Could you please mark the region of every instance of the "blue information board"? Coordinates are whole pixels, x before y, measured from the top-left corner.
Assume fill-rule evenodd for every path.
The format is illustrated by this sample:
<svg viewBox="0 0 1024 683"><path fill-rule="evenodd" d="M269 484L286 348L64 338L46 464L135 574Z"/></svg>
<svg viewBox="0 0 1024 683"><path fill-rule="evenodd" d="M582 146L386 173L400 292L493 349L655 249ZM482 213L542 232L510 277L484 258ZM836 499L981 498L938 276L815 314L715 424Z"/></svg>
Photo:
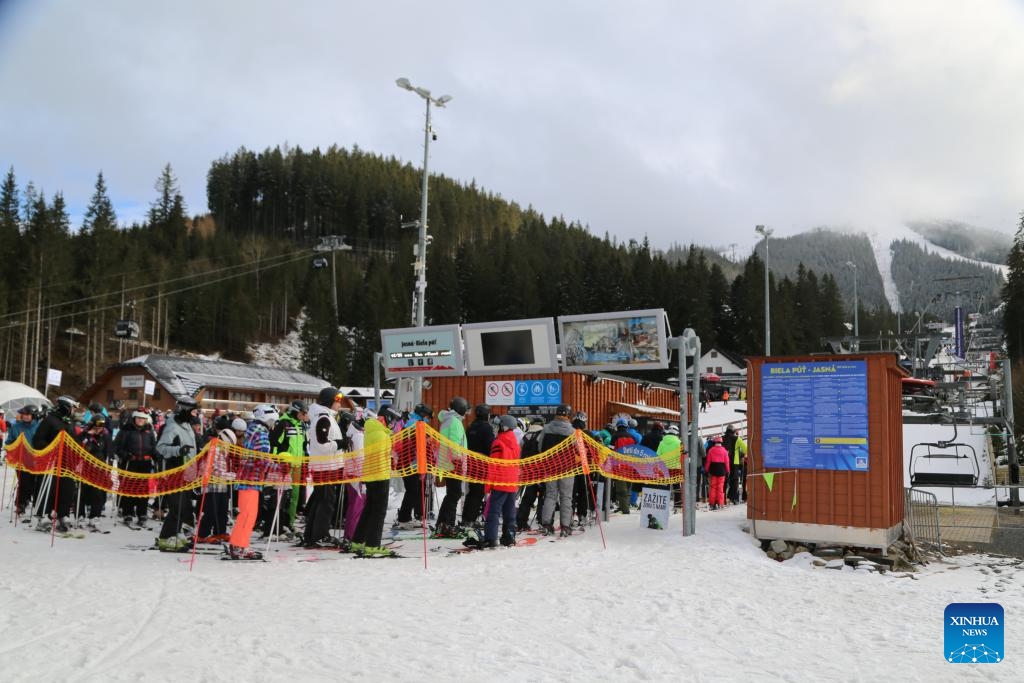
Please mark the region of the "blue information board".
<svg viewBox="0 0 1024 683"><path fill-rule="evenodd" d="M867 363L856 361L791 363L766 363L761 366L761 447L765 467L860 471L869 470L868 448Z"/></svg>

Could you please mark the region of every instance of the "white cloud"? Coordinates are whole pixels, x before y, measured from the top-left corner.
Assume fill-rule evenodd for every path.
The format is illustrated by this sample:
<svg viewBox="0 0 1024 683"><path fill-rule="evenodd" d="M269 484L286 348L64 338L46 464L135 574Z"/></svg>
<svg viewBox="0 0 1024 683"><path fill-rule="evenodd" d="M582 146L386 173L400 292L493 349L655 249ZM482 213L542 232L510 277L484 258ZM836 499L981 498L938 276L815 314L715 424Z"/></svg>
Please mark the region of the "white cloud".
<svg viewBox="0 0 1024 683"><path fill-rule="evenodd" d="M1016 225L1024 168L1014 154L1022 145L1024 58L1021 9L1009 0L970 4L920 1L823 3L802 1L689 3L525 2L510 4L392 2L381 6L326 3L183 2L162 6L121 1L87 5L21 1L0 12L0 166L13 165L20 181L63 192L73 207L87 203L97 170L103 169L113 196L143 206L154 197L153 183L165 162L173 164L192 212L205 210L205 176L211 161L244 145L256 149L282 144L325 147L335 142L422 163L422 101L393 86L399 75L454 98L449 107L434 113L440 140L432 146L431 169L551 214L561 214L623 239L649 234L654 244L752 242L753 224L768 223L784 234L826 223L851 223L869 229L920 216L965 220L1008 232Z"/></svg>

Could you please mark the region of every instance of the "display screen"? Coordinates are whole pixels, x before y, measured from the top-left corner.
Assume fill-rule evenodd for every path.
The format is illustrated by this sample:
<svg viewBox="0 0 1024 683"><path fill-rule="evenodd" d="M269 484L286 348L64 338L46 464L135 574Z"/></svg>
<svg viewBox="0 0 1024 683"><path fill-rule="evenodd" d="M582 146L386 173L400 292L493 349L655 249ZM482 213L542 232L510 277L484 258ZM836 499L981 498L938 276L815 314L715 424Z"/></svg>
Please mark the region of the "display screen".
<svg viewBox="0 0 1024 683"><path fill-rule="evenodd" d="M480 338L484 361L487 366L504 365L514 365L535 364L535 358L533 344L533 336L530 330L482 332Z"/></svg>

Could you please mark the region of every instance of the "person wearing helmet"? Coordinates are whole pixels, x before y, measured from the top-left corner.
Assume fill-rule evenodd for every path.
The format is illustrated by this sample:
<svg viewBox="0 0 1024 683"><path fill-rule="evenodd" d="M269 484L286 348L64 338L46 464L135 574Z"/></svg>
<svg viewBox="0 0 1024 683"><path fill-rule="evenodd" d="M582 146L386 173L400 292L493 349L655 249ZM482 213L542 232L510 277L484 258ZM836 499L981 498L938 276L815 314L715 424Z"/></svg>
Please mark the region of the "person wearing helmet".
<svg viewBox="0 0 1024 683"><path fill-rule="evenodd" d="M733 425L728 425L723 436L722 444L730 456L730 474L727 484L727 498L731 504L735 505L742 501L746 502L746 490L744 473L746 468L747 450L747 444L736 431Z"/></svg>
<svg viewBox="0 0 1024 683"><path fill-rule="evenodd" d="M440 411L439 416L442 439L437 458L438 468L443 471L463 474L464 456L467 445L466 429L463 420L469 409L469 403L464 397L456 396L450 402L449 409ZM456 528L457 506L462 494L462 480L454 478L447 478L444 484L445 496L441 504L433 537L438 538L460 538L465 536L465 531Z"/></svg>
<svg viewBox="0 0 1024 683"><path fill-rule="evenodd" d="M712 439L713 447L708 450L705 462L705 466L709 479L709 504L712 511L725 506L724 485L730 471L729 455L727 450L722 445L722 440L719 436Z"/></svg>
<svg viewBox="0 0 1024 683"><path fill-rule="evenodd" d="M333 484L323 484L322 481L337 481L341 476L343 461L340 454L344 446L344 435L337 419L337 411L341 409L343 397L337 388L328 386L321 390L315 403L309 406L309 430L307 439L309 458L309 472L313 478L315 487L305 506L306 525L301 543L305 547L323 547L335 544L330 534L331 524L337 509L338 487Z"/></svg>
<svg viewBox="0 0 1024 683"><path fill-rule="evenodd" d="M498 418L498 433L492 442L490 457L496 461L503 461L511 464L500 464L496 462L489 463L487 478L490 483L491 493L486 517L484 537L482 543L475 539L467 539L464 544L471 547L475 545L482 548L496 547L499 543L498 531L499 515L502 526L500 545L510 546L515 544L516 493L518 488L518 465L521 449L515 435L516 421L512 415L504 414Z"/></svg>
<svg viewBox="0 0 1024 683"><path fill-rule="evenodd" d="M39 419L36 406L32 404L26 404L17 411L16 419L10 426L6 434L5 445L12 445L22 436L27 446L31 444L39 423ZM18 481L16 492L16 513L20 519L35 501L42 475L34 474L20 468L17 472Z"/></svg>
<svg viewBox="0 0 1024 683"><path fill-rule="evenodd" d="M260 454L271 454L270 431L279 420L279 413L273 405L261 404L254 407L244 437L242 454L236 475L238 498L238 512L227 549L227 556L233 560L262 560L262 554L250 547L251 536L259 515L260 501L260 491L269 471L275 464Z"/></svg>
<svg viewBox="0 0 1024 683"><path fill-rule="evenodd" d="M634 439L636 444L641 444L642 440L642 436L638 430L638 423L636 419L632 418L628 418L627 422L628 424L628 430L630 434Z"/></svg>
<svg viewBox="0 0 1024 683"><path fill-rule="evenodd" d="M229 472L229 456L238 452L234 447L243 440L247 425L242 418L234 417L229 413L225 413L218 417L220 428L215 435L219 442L214 454L211 482L203 489L205 496L204 507L197 531L197 543L218 544L227 543L230 538L227 530L228 514L230 505L229 488L227 481L234 478L234 474Z"/></svg>
<svg viewBox="0 0 1024 683"><path fill-rule="evenodd" d="M467 445L467 450L485 456L489 456L495 435L489 421L491 411L489 404L481 403L476 406L474 411L475 419L466 431ZM461 519L462 526L467 529L476 525L483 509L485 490L484 483L468 483ZM467 458L474 457L467 453Z"/></svg>
<svg viewBox="0 0 1024 683"><path fill-rule="evenodd" d="M191 397L183 395L177 398L172 419L168 420L156 443L156 453L162 463L162 470L171 470L182 466L197 455L196 433L192 425L193 418L197 417L199 411L197 402ZM188 550L189 541L181 535L182 522L192 522L191 500L183 491L164 496L167 509L157 541L158 549L165 552L184 552Z"/></svg>
<svg viewBox="0 0 1024 683"><path fill-rule="evenodd" d="M396 556L394 550L383 548L382 543L383 531L389 498L392 442L388 424L393 414L386 406L379 417L366 419L364 425L364 437L363 482L365 486L365 505L356 525L349 549L354 552L356 557L367 558Z"/></svg>
<svg viewBox="0 0 1024 683"><path fill-rule="evenodd" d="M113 456L113 451L110 433L106 427L107 419L101 411L94 411L86 424L86 428L78 438L80 445L91 455L104 464L108 464ZM80 481L79 486L77 517L80 521L83 516L87 516L87 527L90 531L99 532L98 521L106 502L107 491ZM100 474L105 475L108 489L111 485L109 473L104 470Z"/></svg>
<svg viewBox="0 0 1024 683"><path fill-rule="evenodd" d="M91 402L82 416L82 421L86 428L91 424L95 415L99 414L104 418L105 426L110 432L112 426L110 423L109 415L106 409L103 405L97 402Z"/></svg>
<svg viewBox="0 0 1024 683"><path fill-rule="evenodd" d="M118 432L113 444L113 450L119 467L130 472L149 475L154 472L154 455L156 451L156 439L148 413L143 410L135 410L129 414L130 419ZM121 515L126 526L135 529L148 529L147 504L149 491L147 480L131 479L126 478L120 482L121 487L119 503Z"/></svg>
<svg viewBox="0 0 1024 683"><path fill-rule="evenodd" d="M286 412L281 417L271 435L272 446L275 453L287 454L291 457L289 465L292 487L285 495L287 503L282 512L281 533L285 536L294 536L295 522L303 490L302 481L302 463L306 450L306 427L309 417L309 405L305 400L295 399L289 406Z"/></svg>
<svg viewBox="0 0 1024 683"><path fill-rule="evenodd" d="M559 480L546 482L544 503L541 518L542 526L545 535L555 535L554 515L556 504L559 508L560 520L560 536L565 537L571 535L573 511L572 498L575 477L570 475ZM573 412L571 405L563 404L556 407L554 419L546 425L542 431L540 448L542 452L555 448L567 440L575 436L575 431L569 419Z"/></svg>
<svg viewBox="0 0 1024 683"><path fill-rule="evenodd" d="M542 482L528 485L524 487L517 513L516 527L519 532L530 531L530 519L535 502L538 507L538 517L543 506L545 484ZM520 458L524 459L537 455L540 451L540 437L545 423L542 417L536 416L531 419L520 444Z"/></svg>
<svg viewBox="0 0 1024 683"><path fill-rule="evenodd" d="M405 488L404 495L398 510L393 528L402 529L414 529L422 526L423 510L423 502L421 498L421 476L417 472L402 477ZM406 429L420 421L428 423L433 416L433 409L429 405L421 403L415 406L405 425Z"/></svg>
<svg viewBox="0 0 1024 683"><path fill-rule="evenodd" d="M75 488L70 478L45 475L40 485L41 489L35 513L38 518L37 529L48 533L55 522L57 530L66 533L70 529L69 516L74 507ZM68 435L64 438L75 439L74 412L79 405L71 396L61 395L57 399L53 407L40 422L32 438L31 449L38 451L47 448L64 433Z"/></svg>
<svg viewBox="0 0 1024 683"><path fill-rule="evenodd" d="M624 448L639 444L639 439L635 439L629 428L629 419L620 416L615 423L616 429L612 436L611 447L617 452L622 453ZM614 479L612 483L612 496L616 504L616 512L623 514L630 514L630 501L631 487L629 482Z"/></svg>

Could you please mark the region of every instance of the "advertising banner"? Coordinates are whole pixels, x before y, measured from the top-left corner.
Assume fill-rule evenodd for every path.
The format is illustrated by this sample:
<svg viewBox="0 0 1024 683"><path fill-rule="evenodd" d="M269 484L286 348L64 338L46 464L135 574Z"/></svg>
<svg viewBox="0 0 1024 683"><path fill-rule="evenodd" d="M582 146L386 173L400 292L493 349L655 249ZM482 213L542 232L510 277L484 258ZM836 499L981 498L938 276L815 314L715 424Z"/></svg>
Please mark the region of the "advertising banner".
<svg viewBox="0 0 1024 683"><path fill-rule="evenodd" d="M668 351L664 309L646 310L558 317L564 371L598 371L663 369L668 367Z"/></svg>

